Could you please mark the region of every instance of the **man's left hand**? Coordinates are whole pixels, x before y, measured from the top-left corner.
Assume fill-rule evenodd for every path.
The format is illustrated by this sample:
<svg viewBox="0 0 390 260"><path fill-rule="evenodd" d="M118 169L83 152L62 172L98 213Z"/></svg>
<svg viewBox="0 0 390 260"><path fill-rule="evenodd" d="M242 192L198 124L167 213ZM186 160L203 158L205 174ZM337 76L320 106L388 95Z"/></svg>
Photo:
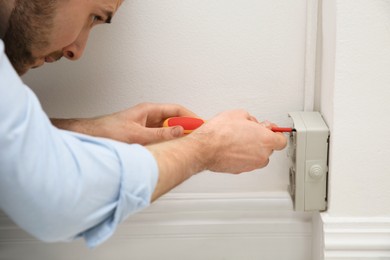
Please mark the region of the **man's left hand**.
<svg viewBox="0 0 390 260"><path fill-rule="evenodd" d="M150 144L173 139L183 136L185 132L181 126L162 128L163 123L167 118L181 116L197 117L197 115L189 110L180 105L168 104L142 103L126 110L109 115L102 116L94 118L82 119L51 119L53 125L59 128L94 136L108 138L128 143L136 143L144 145Z"/></svg>

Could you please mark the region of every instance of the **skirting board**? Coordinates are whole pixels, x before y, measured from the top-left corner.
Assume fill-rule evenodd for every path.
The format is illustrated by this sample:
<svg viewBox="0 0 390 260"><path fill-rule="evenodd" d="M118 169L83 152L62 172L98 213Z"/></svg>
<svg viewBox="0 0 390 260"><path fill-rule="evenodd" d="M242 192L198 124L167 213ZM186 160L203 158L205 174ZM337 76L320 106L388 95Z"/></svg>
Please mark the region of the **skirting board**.
<svg viewBox="0 0 390 260"><path fill-rule="evenodd" d="M334 217L324 212L321 216L321 220L323 224L323 234L324 256L324 260L343 260L347 259L351 260L360 259L358 260L373 259L390 259L390 218L380 218L374 217L360 218Z"/></svg>
<svg viewBox="0 0 390 260"><path fill-rule="evenodd" d="M96 260L111 259L223 259L231 260L236 259L287 259L311 260L311 242L312 214L292 211L292 203L287 192L272 193L191 194L179 193L170 193L160 199L149 208L131 217L120 226L112 237L106 243L93 250L87 249L82 241L67 243L44 244L27 235L8 220L3 214L0 218L0 259L27 259L31 260L60 259L92 259ZM72 252L70 256L67 252Z"/></svg>

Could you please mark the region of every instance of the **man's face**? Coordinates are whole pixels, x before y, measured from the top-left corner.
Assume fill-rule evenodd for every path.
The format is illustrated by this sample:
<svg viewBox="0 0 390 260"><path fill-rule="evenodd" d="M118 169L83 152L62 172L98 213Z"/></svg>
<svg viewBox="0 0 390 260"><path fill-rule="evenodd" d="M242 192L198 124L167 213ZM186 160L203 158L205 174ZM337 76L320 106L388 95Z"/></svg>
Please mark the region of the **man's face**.
<svg viewBox="0 0 390 260"><path fill-rule="evenodd" d="M55 1L51 0L25 0L18 3L10 19L10 26L4 38L6 52L13 65L19 74L24 74L31 68L41 67L45 62L49 63L59 60L62 56L72 60L78 60L82 55L88 39L89 34L92 28L98 24L109 23L111 19L123 1L124 0L59 0Z"/></svg>

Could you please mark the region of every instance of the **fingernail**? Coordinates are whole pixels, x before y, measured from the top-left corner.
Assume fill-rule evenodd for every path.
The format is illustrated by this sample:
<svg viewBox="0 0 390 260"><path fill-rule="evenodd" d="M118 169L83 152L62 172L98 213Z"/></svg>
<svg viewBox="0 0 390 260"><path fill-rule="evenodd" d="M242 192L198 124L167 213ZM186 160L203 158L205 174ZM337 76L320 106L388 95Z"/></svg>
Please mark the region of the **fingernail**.
<svg viewBox="0 0 390 260"><path fill-rule="evenodd" d="M175 126L177 127L173 127L171 131L172 136L174 137L178 137L182 136L183 130L181 126Z"/></svg>
<svg viewBox="0 0 390 260"><path fill-rule="evenodd" d="M269 128L271 126L271 122L267 120L260 123L260 124L267 128Z"/></svg>

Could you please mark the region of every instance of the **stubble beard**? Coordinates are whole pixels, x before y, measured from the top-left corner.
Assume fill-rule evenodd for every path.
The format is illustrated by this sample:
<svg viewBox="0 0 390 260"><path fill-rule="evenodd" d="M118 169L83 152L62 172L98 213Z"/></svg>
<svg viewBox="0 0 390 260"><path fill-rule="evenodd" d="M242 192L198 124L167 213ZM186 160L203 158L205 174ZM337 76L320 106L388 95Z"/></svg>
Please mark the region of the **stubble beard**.
<svg viewBox="0 0 390 260"><path fill-rule="evenodd" d="M33 51L44 50L49 44L49 36L52 31L54 18L56 9L57 0L17 0L14 9L11 14L8 29L4 37L5 51L15 70L21 75L27 72L32 65L36 62L37 58L33 56Z"/></svg>

